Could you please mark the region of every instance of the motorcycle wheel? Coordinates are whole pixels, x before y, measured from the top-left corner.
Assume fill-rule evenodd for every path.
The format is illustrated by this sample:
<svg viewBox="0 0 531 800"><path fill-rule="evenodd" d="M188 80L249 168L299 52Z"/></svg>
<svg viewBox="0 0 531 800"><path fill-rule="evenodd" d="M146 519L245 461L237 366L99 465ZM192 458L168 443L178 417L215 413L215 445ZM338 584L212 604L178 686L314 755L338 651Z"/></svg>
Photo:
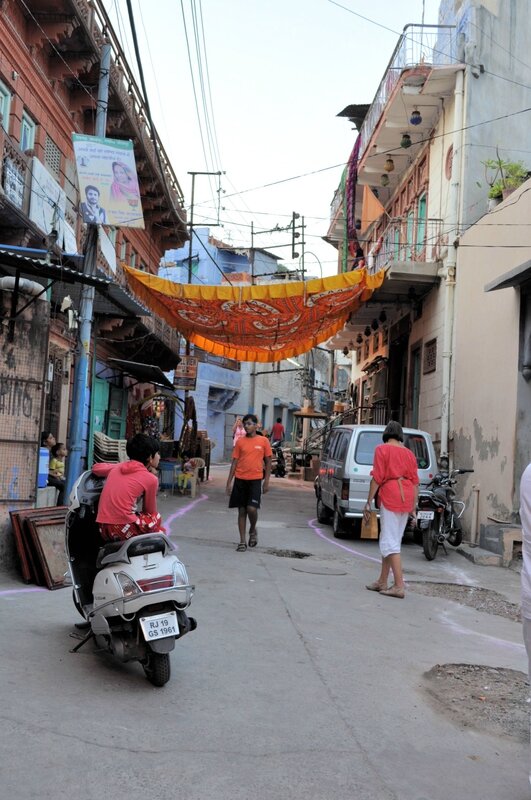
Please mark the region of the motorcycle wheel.
<svg viewBox="0 0 531 800"><path fill-rule="evenodd" d="M455 527L451 534L447 537L449 542L452 546L457 547L461 544L463 539L463 535L461 527L460 520L455 520Z"/></svg>
<svg viewBox="0 0 531 800"><path fill-rule="evenodd" d="M441 522L440 515L436 515L429 528L423 530L423 542L422 540L424 554L428 562L435 559L438 548L438 539L440 526Z"/></svg>
<svg viewBox="0 0 531 800"><path fill-rule="evenodd" d="M145 662L143 664L143 669L148 680L156 687L162 687L169 681L171 674L170 653L155 653L150 651Z"/></svg>
<svg viewBox="0 0 531 800"><path fill-rule="evenodd" d="M319 495L317 499L316 510L316 514L318 522L325 524L330 522L330 511L324 504L320 496Z"/></svg>
<svg viewBox="0 0 531 800"><path fill-rule="evenodd" d="M333 527L333 533L334 537L339 539L343 539L348 537L348 533L346 529L346 525L345 521L342 517L337 506L334 509L332 525Z"/></svg>

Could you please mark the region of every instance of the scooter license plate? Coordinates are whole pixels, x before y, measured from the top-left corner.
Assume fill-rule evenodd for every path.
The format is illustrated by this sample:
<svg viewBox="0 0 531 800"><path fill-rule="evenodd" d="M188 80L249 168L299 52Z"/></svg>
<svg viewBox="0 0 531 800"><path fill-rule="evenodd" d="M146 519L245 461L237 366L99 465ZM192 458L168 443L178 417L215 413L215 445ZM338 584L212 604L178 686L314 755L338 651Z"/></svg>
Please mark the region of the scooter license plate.
<svg viewBox="0 0 531 800"><path fill-rule="evenodd" d="M422 511L422 510L417 512L417 519L422 520L430 520L434 519L434 511Z"/></svg>
<svg viewBox="0 0 531 800"><path fill-rule="evenodd" d="M176 612L172 611L164 614L153 616L140 618L140 625L146 642L179 635L179 630Z"/></svg>

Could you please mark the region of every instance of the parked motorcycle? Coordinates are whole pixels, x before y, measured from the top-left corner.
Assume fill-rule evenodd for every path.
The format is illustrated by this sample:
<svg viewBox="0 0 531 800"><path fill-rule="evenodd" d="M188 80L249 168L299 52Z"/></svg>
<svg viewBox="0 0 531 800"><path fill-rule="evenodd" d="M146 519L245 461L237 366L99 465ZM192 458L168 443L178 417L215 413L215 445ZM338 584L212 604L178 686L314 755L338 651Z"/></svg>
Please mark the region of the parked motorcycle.
<svg viewBox="0 0 531 800"><path fill-rule="evenodd" d="M75 652L92 638L99 648L109 651L121 661L140 661L148 680L155 686L163 686L170 678L170 652L175 648L175 641L196 628L196 621L185 613L190 604L195 587L190 585L185 566L172 552L176 548L164 534L140 535L127 540L103 544L96 521L98 502L105 481L88 471L82 474L72 489L66 521L66 549L73 586L73 601L79 613L90 625L88 632L71 652Z"/></svg>
<svg viewBox="0 0 531 800"><path fill-rule="evenodd" d="M462 529L460 519L466 506L464 502L456 499L453 487L457 483L456 476L467 473L472 473L474 469L455 469L448 473L437 473L427 488L420 491L418 499L417 525L422 534L422 544L425 557L430 561L435 558L440 544L446 552L445 545L447 541L456 548L462 541Z"/></svg>
<svg viewBox="0 0 531 800"><path fill-rule="evenodd" d="M285 477L286 473L286 463L282 447L282 443L279 441L272 441L271 446L273 455L272 460L272 474L280 478Z"/></svg>

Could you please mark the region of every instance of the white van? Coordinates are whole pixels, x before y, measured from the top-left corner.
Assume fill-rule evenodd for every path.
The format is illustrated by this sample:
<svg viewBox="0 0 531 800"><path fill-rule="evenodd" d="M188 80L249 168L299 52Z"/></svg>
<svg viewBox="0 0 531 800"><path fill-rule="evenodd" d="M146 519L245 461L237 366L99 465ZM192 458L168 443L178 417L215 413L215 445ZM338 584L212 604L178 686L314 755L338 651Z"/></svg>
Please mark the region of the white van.
<svg viewBox="0 0 531 800"><path fill-rule="evenodd" d="M322 523L332 520L334 537L339 538L359 535L364 507L368 498L375 447L382 442L382 435L385 429L385 425L339 425L332 429L324 444L320 460L319 473L315 482L315 489L317 500L317 519ZM431 437L428 433L417 429L404 428L404 445L412 451L417 461L420 487L427 486L438 471L436 457Z"/></svg>

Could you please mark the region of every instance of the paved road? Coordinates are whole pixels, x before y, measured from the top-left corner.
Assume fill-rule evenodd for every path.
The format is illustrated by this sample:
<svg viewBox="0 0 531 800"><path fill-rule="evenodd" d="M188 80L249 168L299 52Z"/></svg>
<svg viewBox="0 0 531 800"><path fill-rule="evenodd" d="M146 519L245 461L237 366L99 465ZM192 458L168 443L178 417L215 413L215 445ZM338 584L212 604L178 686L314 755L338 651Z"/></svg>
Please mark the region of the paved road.
<svg viewBox="0 0 531 800"><path fill-rule="evenodd" d="M122 665L88 647L76 655L69 654L71 625L77 618L67 589L51 592L23 586L14 575L0 575L0 715L0 797L12 800L44 800L71 795L82 800L134 800L149 797L182 798L189 800L422 800L528 798L528 749L522 742L459 726L432 708L423 690L423 673L437 663L464 662L526 670L519 624L453 603L409 592L404 601L381 597L363 587L377 575L378 550L375 542L334 541L329 527L315 523L312 485L274 479L260 516L258 548L237 554L236 513L227 509L224 488L227 470L216 466L194 501L184 497L161 498L161 507L197 590L192 609L200 625L172 653L172 680L160 690L147 683L139 665ZM428 565L418 547L404 546L406 579L463 582L498 590L509 600L518 602L518 575L506 570L473 566L454 551ZM311 555L306 559L288 558L270 551L297 550Z"/></svg>

